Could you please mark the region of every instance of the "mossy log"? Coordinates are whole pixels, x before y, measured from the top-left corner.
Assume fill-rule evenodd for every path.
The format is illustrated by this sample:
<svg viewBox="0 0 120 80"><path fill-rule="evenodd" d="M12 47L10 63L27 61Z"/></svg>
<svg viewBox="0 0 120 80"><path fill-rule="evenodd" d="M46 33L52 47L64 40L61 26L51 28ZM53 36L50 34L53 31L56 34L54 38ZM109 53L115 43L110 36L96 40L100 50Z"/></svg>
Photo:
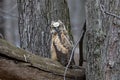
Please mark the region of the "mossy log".
<svg viewBox="0 0 120 80"><path fill-rule="evenodd" d="M3 59L10 60L16 62L17 62L17 64L13 63L16 65L18 65L26 67L26 68L29 67L34 70L34 69L38 69L40 72L41 70L48 73L52 73L52 75L57 75L63 77L64 73L65 67L60 64L59 62L51 60L51 59L41 57L31 53L20 48L14 46L6 41L2 39L0 39L0 60L5 60ZM83 68L81 66L81 68L76 70L74 69L68 69L66 76L66 77L70 78L79 77L77 78L82 78L84 76L85 72ZM20 77L22 76L20 75L16 75ZM1 63L4 64L4 61ZM9 65L8 61L7 64ZM8 69L7 69L8 71L10 70ZM8 67L10 66L5 66ZM16 72L15 74L17 74ZM33 80L32 78L31 80ZM52 80L54 80L53 78ZM13 70L14 72L14 69Z"/></svg>

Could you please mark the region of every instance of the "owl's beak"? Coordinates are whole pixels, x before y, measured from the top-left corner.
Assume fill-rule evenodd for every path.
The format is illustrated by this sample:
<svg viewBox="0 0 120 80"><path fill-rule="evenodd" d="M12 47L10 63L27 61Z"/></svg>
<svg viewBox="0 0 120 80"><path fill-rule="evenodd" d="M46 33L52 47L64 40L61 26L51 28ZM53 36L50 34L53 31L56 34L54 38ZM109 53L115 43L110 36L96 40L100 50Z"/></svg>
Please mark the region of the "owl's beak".
<svg viewBox="0 0 120 80"><path fill-rule="evenodd" d="M59 28L55 28L55 29L58 34L59 38L61 38L61 34Z"/></svg>
<svg viewBox="0 0 120 80"><path fill-rule="evenodd" d="M55 30L58 34L60 32L58 28L55 28Z"/></svg>

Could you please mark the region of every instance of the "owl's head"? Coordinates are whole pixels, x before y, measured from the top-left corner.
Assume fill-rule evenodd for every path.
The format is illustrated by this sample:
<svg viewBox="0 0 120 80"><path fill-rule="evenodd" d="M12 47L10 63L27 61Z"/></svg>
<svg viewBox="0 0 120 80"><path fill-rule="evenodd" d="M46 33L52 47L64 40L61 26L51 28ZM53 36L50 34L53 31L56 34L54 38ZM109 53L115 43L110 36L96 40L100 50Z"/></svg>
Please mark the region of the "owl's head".
<svg viewBox="0 0 120 80"><path fill-rule="evenodd" d="M66 30L66 29L63 23L59 20L57 22L53 21L51 23L51 33L53 34L60 33L65 30Z"/></svg>

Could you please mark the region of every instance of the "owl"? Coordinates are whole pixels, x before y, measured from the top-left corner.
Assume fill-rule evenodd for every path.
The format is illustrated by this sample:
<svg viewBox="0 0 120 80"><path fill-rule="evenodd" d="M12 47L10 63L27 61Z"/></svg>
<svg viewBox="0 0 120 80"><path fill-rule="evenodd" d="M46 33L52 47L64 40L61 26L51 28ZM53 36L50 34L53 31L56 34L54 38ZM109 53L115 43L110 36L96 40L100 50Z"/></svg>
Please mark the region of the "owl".
<svg viewBox="0 0 120 80"><path fill-rule="evenodd" d="M73 43L70 38L67 30L66 29L64 24L59 20L56 22L52 21L51 24L51 33L52 37L51 44L51 57L53 60L57 60L58 61L64 66L66 66L68 63L70 56L73 46ZM74 64L74 60L72 60L71 63L72 66Z"/></svg>

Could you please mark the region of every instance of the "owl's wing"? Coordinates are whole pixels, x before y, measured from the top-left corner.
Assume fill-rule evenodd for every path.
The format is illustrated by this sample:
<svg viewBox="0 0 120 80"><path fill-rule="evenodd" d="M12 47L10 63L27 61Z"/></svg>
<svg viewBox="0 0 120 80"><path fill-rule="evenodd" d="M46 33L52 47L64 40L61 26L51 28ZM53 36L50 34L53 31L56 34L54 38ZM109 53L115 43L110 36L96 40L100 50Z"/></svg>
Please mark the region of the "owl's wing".
<svg viewBox="0 0 120 80"><path fill-rule="evenodd" d="M59 36L56 36L53 42L53 43L57 50L55 51L58 51L64 54L68 54L68 50L61 42L61 38L60 40Z"/></svg>
<svg viewBox="0 0 120 80"><path fill-rule="evenodd" d="M73 43L70 39L68 35L62 34L61 37L62 38L61 42L63 45L65 47L69 49L71 49L73 47Z"/></svg>

